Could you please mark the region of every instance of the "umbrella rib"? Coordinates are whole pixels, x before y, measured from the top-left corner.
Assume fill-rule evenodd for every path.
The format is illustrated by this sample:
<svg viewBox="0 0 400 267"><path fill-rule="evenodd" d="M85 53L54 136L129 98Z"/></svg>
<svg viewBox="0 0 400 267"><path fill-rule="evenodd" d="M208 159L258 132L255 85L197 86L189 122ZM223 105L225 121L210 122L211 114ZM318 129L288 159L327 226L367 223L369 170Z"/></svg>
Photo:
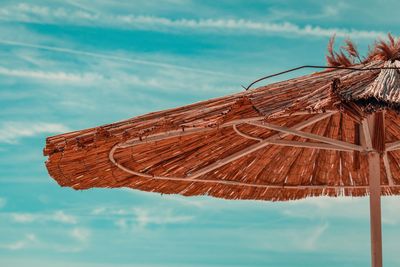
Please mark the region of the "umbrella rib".
<svg viewBox="0 0 400 267"><path fill-rule="evenodd" d="M239 135L248 139L256 140L258 141L262 141L265 139L261 138L255 137L249 135L245 133L244 133L237 128L237 125L233 125L233 128L235 132Z"/></svg>
<svg viewBox="0 0 400 267"><path fill-rule="evenodd" d="M323 143L302 142L298 141L286 140L271 140L268 142L272 145L289 146L294 147L305 148L320 149L329 150L344 151L349 152L353 151L353 150L329 144ZM232 125L236 133L243 137L254 140L261 141L266 140L261 138L251 136L245 133L244 133L237 128L236 125Z"/></svg>
<svg viewBox="0 0 400 267"><path fill-rule="evenodd" d="M305 142L286 140L273 140L269 142L273 145L287 146L303 148L321 149L326 150L332 150L339 151L352 152L353 150L351 149L333 145L324 143L319 143Z"/></svg>
<svg viewBox="0 0 400 267"><path fill-rule="evenodd" d="M390 168L390 164L387 153L386 151L383 155L383 161L387 176L389 185L390 186L394 185L392 174Z"/></svg>
<svg viewBox="0 0 400 267"><path fill-rule="evenodd" d="M280 133L296 135L305 138L316 140L325 143L337 146L351 150L362 151L366 150L361 146L338 140L322 136L297 130L297 129L280 126L269 123L263 122L262 123L256 122L248 122L248 124L255 126L257 126L280 132L279 136L283 135Z"/></svg>
<svg viewBox="0 0 400 267"><path fill-rule="evenodd" d="M386 143L386 151L391 151L396 150L400 148L400 140L398 141L393 142L389 143Z"/></svg>

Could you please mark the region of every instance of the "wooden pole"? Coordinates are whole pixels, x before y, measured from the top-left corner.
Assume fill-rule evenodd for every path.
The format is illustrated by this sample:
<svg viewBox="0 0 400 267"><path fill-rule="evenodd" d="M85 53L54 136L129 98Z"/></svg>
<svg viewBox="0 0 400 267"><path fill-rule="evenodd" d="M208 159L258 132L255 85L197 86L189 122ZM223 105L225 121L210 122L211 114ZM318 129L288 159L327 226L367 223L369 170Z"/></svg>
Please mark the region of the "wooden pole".
<svg viewBox="0 0 400 267"><path fill-rule="evenodd" d="M371 249L372 263L372 267L382 267L382 244L381 221L381 211L380 172L380 158L379 153L373 152L368 155L369 168L370 198L370 215L371 237Z"/></svg>
<svg viewBox="0 0 400 267"><path fill-rule="evenodd" d="M380 161L380 157L379 153L375 150L369 153L368 152L369 175L370 205L370 220L371 242L371 267L382 267L382 239L381 216L381 196ZM374 114L368 120L368 124L370 132L372 139L377 138L377 127L384 127L383 125L379 125L374 122L376 122Z"/></svg>

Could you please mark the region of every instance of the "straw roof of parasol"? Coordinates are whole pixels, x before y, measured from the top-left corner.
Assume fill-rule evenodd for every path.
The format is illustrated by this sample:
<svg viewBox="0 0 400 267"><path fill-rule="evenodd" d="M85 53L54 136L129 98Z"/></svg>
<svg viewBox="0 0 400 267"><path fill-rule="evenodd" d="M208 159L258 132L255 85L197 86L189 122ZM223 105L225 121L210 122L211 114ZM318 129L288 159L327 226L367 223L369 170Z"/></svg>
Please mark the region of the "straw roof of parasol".
<svg viewBox="0 0 400 267"><path fill-rule="evenodd" d="M366 58L361 59L353 43L347 40L344 46L337 53L333 49L333 38L329 44L327 59L329 69L250 90L177 108L151 113L123 121L55 136L47 138L44 153L48 158L46 165L50 175L61 185L80 190L98 187L127 187L140 190L170 194L181 194L186 196L205 195L229 199L254 199L278 201L304 198L310 196L363 196L369 194L367 151L373 149L380 152L381 195L400 195L400 131L400 74L396 68L400 68L400 42L389 35L388 41L377 42ZM365 135L365 119L374 112L375 133L370 141ZM338 67L350 67L355 69L347 69Z"/></svg>

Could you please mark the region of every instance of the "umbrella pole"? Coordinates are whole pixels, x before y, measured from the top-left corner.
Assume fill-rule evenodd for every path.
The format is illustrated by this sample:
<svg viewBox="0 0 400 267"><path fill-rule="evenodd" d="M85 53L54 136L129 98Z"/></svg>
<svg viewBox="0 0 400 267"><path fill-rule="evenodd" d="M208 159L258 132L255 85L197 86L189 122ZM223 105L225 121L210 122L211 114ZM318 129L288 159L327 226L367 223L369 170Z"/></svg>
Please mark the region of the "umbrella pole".
<svg viewBox="0 0 400 267"><path fill-rule="evenodd" d="M382 267L382 242L381 219L381 200L380 177L380 155L376 152L372 152L368 154L369 171L370 195L370 216L371 238L371 255L372 267Z"/></svg>

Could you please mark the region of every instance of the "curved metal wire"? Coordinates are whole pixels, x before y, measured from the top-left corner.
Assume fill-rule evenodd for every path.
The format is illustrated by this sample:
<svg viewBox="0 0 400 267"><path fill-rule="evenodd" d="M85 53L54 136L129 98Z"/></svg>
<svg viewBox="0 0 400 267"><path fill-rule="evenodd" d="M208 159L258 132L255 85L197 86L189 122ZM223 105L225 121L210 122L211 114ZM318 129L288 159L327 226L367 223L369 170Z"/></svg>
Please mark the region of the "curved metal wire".
<svg viewBox="0 0 400 267"><path fill-rule="evenodd" d="M342 69L358 71L367 71L376 70L389 69L393 69L400 70L400 67L379 67L359 68L354 67L334 66L328 66L308 65L304 65L298 67L287 70L273 74L260 78L256 80L251 83L246 87L242 86L245 90L249 90L253 85L263 80L274 77L291 72L301 69L306 68L327 69Z"/></svg>

